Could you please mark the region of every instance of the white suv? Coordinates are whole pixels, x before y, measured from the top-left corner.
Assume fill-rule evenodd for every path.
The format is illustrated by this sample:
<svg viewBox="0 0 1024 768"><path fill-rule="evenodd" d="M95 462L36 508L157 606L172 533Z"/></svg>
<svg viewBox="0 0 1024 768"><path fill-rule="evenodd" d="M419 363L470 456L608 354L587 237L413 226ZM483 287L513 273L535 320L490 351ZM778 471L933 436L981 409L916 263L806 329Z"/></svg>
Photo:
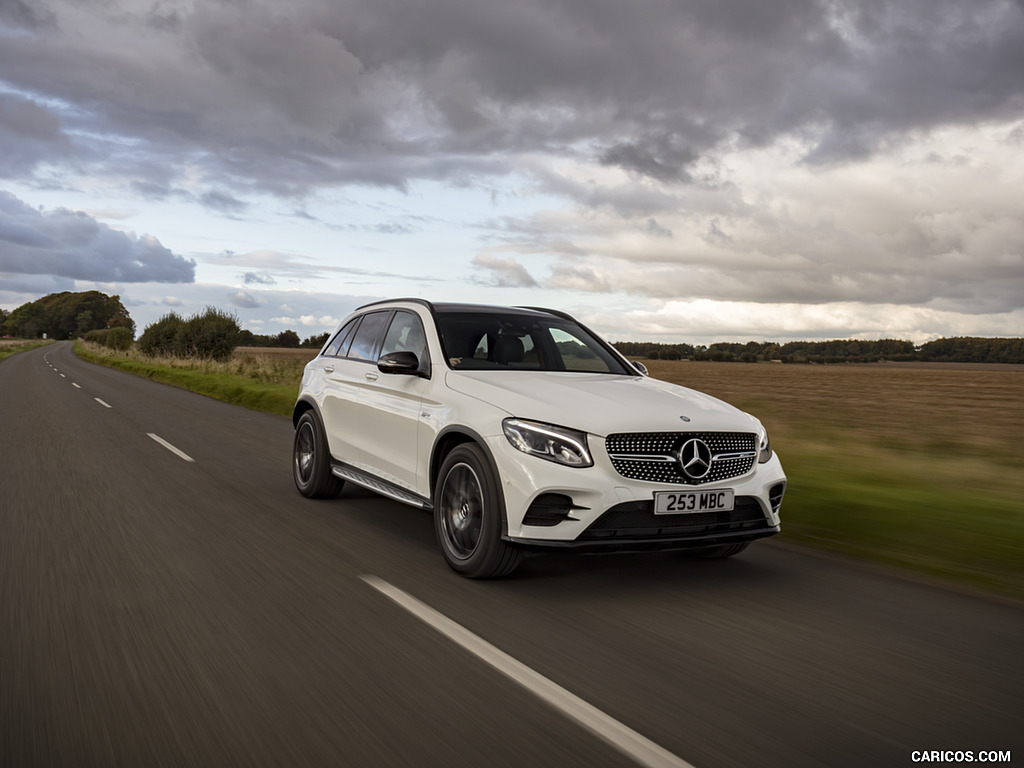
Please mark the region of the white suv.
<svg viewBox="0 0 1024 768"><path fill-rule="evenodd" d="M432 512L438 541L448 565L466 577L485 578L510 574L526 550L629 551L676 548L704 558L728 557L742 551L752 540L777 533L786 478L759 420L711 396L654 379L564 312L545 309L432 303L417 299L399 299L364 305L343 321L316 358L306 366L294 415L293 475L298 491L311 499L337 496L345 480Z"/></svg>

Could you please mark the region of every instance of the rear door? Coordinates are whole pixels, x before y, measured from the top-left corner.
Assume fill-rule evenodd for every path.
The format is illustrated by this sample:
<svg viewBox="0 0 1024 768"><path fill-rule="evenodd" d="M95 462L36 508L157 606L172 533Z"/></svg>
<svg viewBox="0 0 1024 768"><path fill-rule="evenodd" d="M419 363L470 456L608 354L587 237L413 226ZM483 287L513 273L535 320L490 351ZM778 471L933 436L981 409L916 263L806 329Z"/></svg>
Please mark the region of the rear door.
<svg viewBox="0 0 1024 768"><path fill-rule="evenodd" d="M363 431L359 426L360 411L368 389L378 375L376 363L379 346L392 315L393 310L381 310L367 313L354 320L356 324L344 338L341 333L323 355L323 372L324 392L321 406L330 452L335 459L357 467L366 468L364 438Z"/></svg>
<svg viewBox="0 0 1024 768"><path fill-rule="evenodd" d="M419 477L421 404L431 385L430 380L419 375L382 373L375 366L363 372L359 400L354 406L358 440L365 468L376 476L425 496L425 478ZM424 374L429 374L430 364L423 324L416 312L398 309L392 316L376 357L396 351L410 351L416 354Z"/></svg>

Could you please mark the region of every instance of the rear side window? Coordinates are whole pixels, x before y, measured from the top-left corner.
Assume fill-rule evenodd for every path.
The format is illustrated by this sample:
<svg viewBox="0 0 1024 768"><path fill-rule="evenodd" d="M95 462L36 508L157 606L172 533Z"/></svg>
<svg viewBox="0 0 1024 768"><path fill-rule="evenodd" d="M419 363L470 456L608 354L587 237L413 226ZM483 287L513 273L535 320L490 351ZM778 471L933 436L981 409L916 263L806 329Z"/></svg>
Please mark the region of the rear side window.
<svg viewBox="0 0 1024 768"><path fill-rule="evenodd" d="M359 322L360 318L357 317L347 323L336 335L323 354L327 356L340 357L346 356L355 330Z"/></svg>
<svg viewBox="0 0 1024 768"><path fill-rule="evenodd" d="M363 316L361 324L355 334L347 356L351 359L366 360L376 362L376 348L384 328L390 316L390 311L383 311L370 313Z"/></svg>

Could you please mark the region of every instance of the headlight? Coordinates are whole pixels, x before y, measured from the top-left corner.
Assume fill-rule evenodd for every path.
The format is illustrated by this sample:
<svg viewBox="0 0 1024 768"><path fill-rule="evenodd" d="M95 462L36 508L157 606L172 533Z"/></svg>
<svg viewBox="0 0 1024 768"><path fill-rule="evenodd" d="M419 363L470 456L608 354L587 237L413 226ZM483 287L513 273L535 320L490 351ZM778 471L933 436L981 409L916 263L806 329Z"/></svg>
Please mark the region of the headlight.
<svg viewBox="0 0 1024 768"><path fill-rule="evenodd" d="M552 425L512 418L506 418L502 424L504 433L511 444L522 452L564 465L575 467L588 467L594 465L589 452L585 433Z"/></svg>
<svg viewBox="0 0 1024 768"><path fill-rule="evenodd" d="M759 454L758 459L759 463L765 463L770 460L773 455L769 437L766 429L762 426L760 429L759 438Z"/></svg>

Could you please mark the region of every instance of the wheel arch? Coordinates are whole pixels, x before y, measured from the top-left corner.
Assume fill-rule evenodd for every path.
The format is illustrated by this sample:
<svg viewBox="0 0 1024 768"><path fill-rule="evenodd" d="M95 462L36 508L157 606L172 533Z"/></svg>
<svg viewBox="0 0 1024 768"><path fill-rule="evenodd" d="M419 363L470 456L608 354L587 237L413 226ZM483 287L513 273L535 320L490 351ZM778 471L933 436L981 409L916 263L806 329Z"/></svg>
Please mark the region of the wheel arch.
<svg viewBox="0 0 1024 768"><path fill-rule="evenodd" d="M448 454L461 444L472 443L480 448L497 485L497 495L500 508L503 536L508 534L508 523L502 477L492 453L481 435L468 427L452 425L442 430L435 439L429 466L429 490L431 501L433 499L441 467Z"/></svg>
<svg viewBox="0 0 1024 768"><path fill-rule="evenodd" d="M299 420L304 413L312 410L320 422L323 423L322 416L316 403L311 398L304 396L299 399L296 403L293 410L292 419L293 427L297 427Z"/></svg>

